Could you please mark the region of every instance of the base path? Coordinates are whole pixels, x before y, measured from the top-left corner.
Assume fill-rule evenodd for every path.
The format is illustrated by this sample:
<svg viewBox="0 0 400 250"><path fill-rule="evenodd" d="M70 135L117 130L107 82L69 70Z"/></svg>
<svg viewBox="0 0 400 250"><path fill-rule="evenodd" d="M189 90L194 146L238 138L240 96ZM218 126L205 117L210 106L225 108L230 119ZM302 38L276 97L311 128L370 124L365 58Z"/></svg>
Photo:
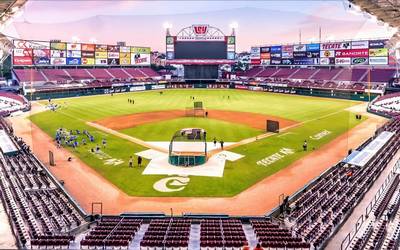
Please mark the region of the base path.
<svg viewBox="0 0 400 250"><path fill-rule="evenodd" d="M292 195L306 184L346 156L349 149L354 149L371 136L379 126L386 122L384 118L368 114L368 119L317 150L298 160L287 167L255 184L241 193L233 197L223 198L213 198L135 197L128 196L86 164L74 157L71 163L66 158L72 154L66 149L57 149L51 138L39 128L24 117L17 117L11 118L16 135L22 137L31 147L33 151L45 165L49 167L48 150L53 150L57 166L48 168L58 179L65 181L65 188L86 211L90 212L92 202L103 202L103 214L118 214L124 212L162 212L169 214L172 208L175 214L188 213L223 213L233 215L262 215L278 205L278 194Z"/></svg>
<svg viewBox="0 0 400 250"><path fill-rule="evenodd" d="M161 111L138 113L127 115L109 117L93 122L103 126L115 130L121 130L147 124L183 117L187 117L185 110L170 110L168 111ZM298 122L278 117L248 112L229 111L217 110L207 110L208 114L208 118L244 125L261 130L265 131L266 127L266 120L272 120L279 121L281 129L295 124Z"/></svg>

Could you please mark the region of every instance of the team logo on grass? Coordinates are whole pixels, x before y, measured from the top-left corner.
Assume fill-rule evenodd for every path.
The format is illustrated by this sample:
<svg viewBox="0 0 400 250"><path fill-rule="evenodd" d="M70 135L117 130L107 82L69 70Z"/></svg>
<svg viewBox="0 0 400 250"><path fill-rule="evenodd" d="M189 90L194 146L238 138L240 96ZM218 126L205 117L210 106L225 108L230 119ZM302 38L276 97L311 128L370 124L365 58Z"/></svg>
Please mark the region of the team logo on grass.
<svg viewBox="0 0 400 250"><path fill-rule="evenodd" d="M315 140L319 140L328 135L332 133L332 132L328 130L325 130L321 131L321 132L314 135L310 136L310 139Z"/></svg>
<svg viewBox="0 0 400 250"><path fill-rule="evenodd" d="M176 192L184 190L184 189L188 183L189 183L190 179L189 177L175 176L177 177L170 177L164 178L154 183L153 188L158 191L161 192Z"/></svg>
<svg viewBox="0 0 400 250"><path fill-rule="evenodd" d="M295 150L290 148L281 148L279 151L271 155L266 157L263 159L256 162L257 165L262 166L268 166L286 157L287 156L295 153Z"/></svg>

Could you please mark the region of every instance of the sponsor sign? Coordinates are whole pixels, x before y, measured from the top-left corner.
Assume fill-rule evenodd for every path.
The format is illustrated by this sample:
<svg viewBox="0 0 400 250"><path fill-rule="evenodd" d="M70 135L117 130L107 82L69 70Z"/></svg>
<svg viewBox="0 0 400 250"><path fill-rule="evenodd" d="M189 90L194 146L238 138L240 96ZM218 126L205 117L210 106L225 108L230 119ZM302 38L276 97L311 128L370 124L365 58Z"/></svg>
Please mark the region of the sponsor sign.
<svg viewBox="0 0 400 250"><path fill-rule="evenodd" d="M369 64L372 65L387 65L388 63L388 57L369 57Z"/></svg>
<svg viewBox="0 0 400 250"><path fill-rule="evenodd" d="M271 46L271 53L280 53L282 50L282 46Z"/></svg>
<svg viewBox="0 0 400 250"><path fill-rule="evenodd" d="M144 86L132 86L134 87L130 87L129 91L131 92L138 91L142 91L146 90L146 87Z"/></svg>
<svg viewBox="0 0 400 250"><path fill-rule="evenodd" d="M260 57L260 47L251 47L250 54L250 58L253 59L259 59Z"/></svg>
<svg viewBox="0 0 400 250"><path fill-rule="evenodd" d="M66 64L69 65L80 65L81 63L81 58L71 58L67 57L66 60Z"/></svg>
<svg viewBox="0 0 400 250"><path fill-rule="evenodd" d="M349 42L335 42L333 43L325 43L321 44L321 50L329 50L346 49L351 49L351 43Z"/></svg>
<svg viewBox="0 0 400 250"><path fill-rule="evenodd" d="M330 58L324 57L326 58L321 58L320 60L320 64L323 65L329 65L330 63L330 59L332 58Z"/></svg>
<svg viewBox="0 0 400 250"><path fill-rule="evenodd" d="M235 44L235 36L228 36L227 39L227 43L228 45Z"/></svg>
<svg viewBox="0 0 400 250"><path fill-rule="evenodd" d="M24 40L13 40L13 44L16 49L25 49L29 48L36 49L48 49L50 48L50 44L49 42L33 41L32 42Z"/></svg>
<svg viewBox="0 0 400 250"><path fill-rule="evenodd" d="M128 46L120 46L119 49L120 49L119 52L126 53L130 53L130 47Z"/></svg>
<svg viewBox="0 0 400 250"><path fill-rule="evenodd" d="M50 48L53 50L66 50L66 43L62 42L58 42L60 43L50 43Z"/></svg>
<svg viewBox="0 0 400 250"><path fill-rule="evenodd" d="M293 45L285 45L283 46L282 47L282 52L293 52L294 48L293 50Z"/></svg>
<svg viewBox="0 0 400 250"><path fill-rule="evenodd" d="M16 65L32 65L32 57L28 56L22 56L18 57L14 56L13 59L13 64Z"/></svg>
<svg viewBox="0 0 400 250"><path fill-rule="evenodd" d="M227 46L227 51L233 51L234 53L235 49L235 45L233 44L231 44Z"/></svg>
<svg viewBox="0 0 400 250"><path fill-rule="evenodd" d="M270 65L271 63L272 62L268 59L261 59L261 60L260 64L263 65Z"/></svg>
<svg viewBox="0 0 400 250"><path fill-rule="evenodd" d="M368 49L369 47L369 41L352 41L351 44L352 49Z"/></svg>
<svg viewBox="0 0 400 250"><path fill-rule="evenodd" d="M90 58L94 58L95 56L95 52L93 51L81 51L81 57Z"/></svg>
<svg viewBox="0 0 400 250"><path fill-rule="evenodd" d="M319 58L320 56L320 52L319 50L314 52L310 51L305 52L307 53L307 57L310 58Z"/></svg>
<svg viewBox="0 0 400 250"><path fill-rule="evenodd" d="M50 55L50 50L48 49L34 49L33 52L33 56L36 57L48 57L49 59Z"/></svg>
<svg viewBox="0 0 400 250"><path fill-rule="evenodd" d="M84 65L94 65L95 63L95 59L93 58L82 58L81 60L81 64Z"/></svg>
<svg viewBox="0 0 400 250"><path fill-rule="evenodd" d="M372 40L374 41L369 41L369 48L384 48L385 46L386 40Z"/></svg>
<svg viewBox="0 0 400 250"><path fill-rule="evenodd" d="M95 60L95 64L98 65L107 65L107 58L96 58Z"/></svg>
<svg viewBox="0 0 400 250"><path fill-rule="evenodd" d="M302 58L306 57L307 55L308 54L304 51L305 52L294 51L293 54L294 59L295 57Z"/></svg>
<svg viewBox="0 0 400 250"><path fill-rule="evenodd" d="M388 56L388 49L386 48L379 48L375 49L369 49L369 56L372 57L381 57Z"/></svg>
<svg viewBox="0 0 400 250"><path fill-rule="evenodd" d="M271 58L271 54L269 53L261 53L260 56L261 59L270 59Z"/></svg>
<svg viewBox="0 0 400 250"><path fill-rule="evenodd" d="M320 49L320 44L306 44L306 51L318 51L319 53Z"/></svg>
<svg viewBox="0 0 400 250"><path fill-rule="evenodd" d="M67 50L81 50L81 44L75 43L67 43Z"/></svg>
<svg viewBox="0 0 400 250"><path fill-rule="evenodd" d="M351 63L351 58L335 58L335 64L338 65L350 65Z"/></svg>
<svg viewBox="0 0 400 250"><path fill-rule="evenodd" d="M271 53L270 56L271 54L271 58L281 58L281 56L282 58L281 53Z"/></svg>
<svg viewBox="0 0 400 250"><path fill-rule="evenodd" d="M174 59L174 53L175 52L167 51L166 56L167 60L171 60Z"/></svg>
<svg viewBox="0 0 400 250"><path fill-rule="evenodd" d="M120 65L130 65L131 63L130 53L129 52L129 57L127 58L120 58Z"/></svg>
<svg viewBox="0 0 400 250"><path fill-rule="evenodd" d="M368 57L362 57L358 58L352 58L351 60L351 64L354 65L364 65L368 64Z"/></svg>
<svg viewBox="0 0 400 250"><path fill-rule="evenodd" d="M51 57L54 58L65 58L66 56L66 51L64 50L51 50Z"/></svg>
<svg viewBox="0 0 400 250"><path fill-rule="evenodd" d="M319 64L319 59L317 58L294 58L294 64L297 65L310 65Z"/></svg>
<svg viewBox="0 0 400 250"><path fill-rule="evenodd" d="M122 53L123 52L119 53L119 58L121 59L125 58L129 58L130 60L131 54L126 52Z"/></svg>
<svg viewBox="0 0 400 250"><path fill-rule="evenodd" d="M325 51L320 51L320 57L323 58L331 58L335 57L335 51L333 50L323 50Z"/></svg>
<svg viewBox="0 0 400 250"><path fill-rule="evenodd" d="M352 57L350 58L357 57L368 57L369 51L368 53L368 49L350 49L348 50L336 50L335 53L335 57Z"/></svg>
<svg viewBox="0 0 400 250"><path fill-rule="evenodd" d="M33 52L31 48L26 48L22 49L14 49L14 51L13 55L19 57L32 57Z"/></svg>
<svg viewBox="0 0 400 250"><path fill-rule="evenodd" d="M293 58L293 52L282 52L282 58Z"/></svg>
<svg viewBox="0 0 400 250"><path fill-rule="evenodd" d="M66 58L51 58L51 65L66 65Z"/></svg>
<svg viewBox="0 0 400 250"><path fill-rule="evenodd" d="M260 49L260 53L270 53L270 47L261 47Z"/></svg>
<svg viewBox="0 0 400 250"><path fill-rule="evenodd" d="M120 63L119 58L109 58L107 61L108 65L119 65Z"/></svg>
<svg viewBox="0 0 400 250"><path fill-rule="evenodd" d="M96 48L95 44L81 44L81 50L84 51L95 51L95 46Z"/></svg>
<svg viewBox="0 0 400 250"><path fill-rule="evenodd" d="M293 60L295 59L282 59L282 64L285 65L291 65L295 62Z"/></svg>
<svg viewBox="0 0 400 250"><path fill-rule="evenodd" d="M332 132L328 130L324 130L314 135L308 137L311 139L314 140L319 140L331 134Z"/></svg>
<svg viewBox="0 0 400 250"><path fill-rule="evenodd" d="M259 65L261 63L261 59L251 59L250 62L252 65Z"/></svg>
<svg viewBox="0 0 400 250"><path fill-rule="evenodd" d="M74 58L81 58L81 51L79 50L67 50L67 57Z"/></svg>
<svg viewBox="0 0 400 250"><path fill-rule="evenodd" d="M38 65L49 65L50 63L50 50L48 49L34 49L33 52L33 64Z"/></svg>
<svg viewBox="0 0 400 250"><path fill-rule="evenodd" d="M36 65L49 65L50 63L50 57L34 57L33 60L33 64Z"/></svg>
<svg viewBox="0 0 400 250"><path fill-rule="evenodd" d="M113 45L108 45L107 47L107 51L110 52L119 52L120 51L119 46Z"/></svg>
<svg viewBox="0 0 400 250"><path fill-rule="evenodd" d="M235 58L235 52L232 52L228 51L227 54L227 59L230 60L234 60Z"/></svg>
<svg viewBox="0 0 400 250"><path fill-rule="evenodd" d="M280 65L282 62L280 59L271 59L271 65Z"/></svg>
<svg viewBox="0 0 400 250"><path fill-rule="evenodd" d="M166 46L166 50L169 51L174 51L174 45L173 44L169 44Z"/></svg>
<svg viewBox="0 0 400 250"><path fill-rule="evenodd" d="M108 52L108 58L114 58L112 59L119 58L120 57L120 53L118 52Z"/></svg>
<svg viewBox="0 0 400 250"><path fill-rule="evenodd" d="M134 65L150 65L150 54L141 54L143 53L137 54L131 53L131 64Z"/></svg>
<svg viewBox="0 0 400 250"><path fill-rule="evenodd" d="M255 163L259 166L261 166L266 167L276 162L285 158L290 155L294 154L295 152L295 150L290 148L281 148L279 151L260 160Z"/></svg>
<svg viewBox="0 0 400 250"><path fill-rule="evenodd" d="M293 51L300 51L305 52L306 50L306 45L302 44L303 45L294 45L293 47Z"/></svg>
<svg viewBox="0 0 400 250"><path fill-rule="evenodd" d="M97 52L107 52L107 45L96 45L95 50Z"/></svg>
<svg viewBox="0 0 400 250"><path fill-rule="evenodd" d="M96 51L95 54L95 58L107 58L107 52L103 51L100 52Z"/></svg>
<svg viewBox="0 0 400 250"><path fill-rule="evenodd" d="M131 53L146 54L150 54L151 50L150 52L150 47L131 47Z"/></svg>
<svg viewBox="0 0 400 250"><path fill-rule="evenodd" d="M174 44L174 37L173 36L170 36L166 37L166 44Z"/></svg>

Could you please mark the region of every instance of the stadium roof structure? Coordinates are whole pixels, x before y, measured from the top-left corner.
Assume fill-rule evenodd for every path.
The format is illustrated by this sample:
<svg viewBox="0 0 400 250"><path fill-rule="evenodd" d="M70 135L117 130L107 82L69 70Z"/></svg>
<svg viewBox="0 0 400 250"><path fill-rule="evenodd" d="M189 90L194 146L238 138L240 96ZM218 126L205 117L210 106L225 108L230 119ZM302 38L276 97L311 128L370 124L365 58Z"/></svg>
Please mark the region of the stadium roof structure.
<svg viewBox="0 0 400 250"><path fill-rule="evenodd" d="M364 11L374 16L376 16L377 20L388 24L393 27L400 28L400 0L349 0L349 2L356 5L360 7L361 11ZM400 47L400 31L398 30L396 34L395 33L389 42L389 46L394 47Z"/></svg>

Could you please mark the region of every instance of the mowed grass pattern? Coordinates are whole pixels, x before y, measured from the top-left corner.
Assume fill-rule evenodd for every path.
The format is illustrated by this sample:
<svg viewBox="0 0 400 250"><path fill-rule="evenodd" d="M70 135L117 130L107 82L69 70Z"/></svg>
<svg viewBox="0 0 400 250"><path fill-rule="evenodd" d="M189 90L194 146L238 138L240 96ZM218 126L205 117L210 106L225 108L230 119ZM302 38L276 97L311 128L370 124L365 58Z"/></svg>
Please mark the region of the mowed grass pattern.
<svg viewBox="0 0 400 250"><path fill-rule="evenodd" d="M358 103L350 101L299 96L232 90L164 90L163 96L156 92L149 92L118 94L112 97L107 95L54 100L63 107L55 112L48 111L31 116L31 120L47 133L54 138L56 128L63 127L69 129L86 129L96 137L96 143L100 142L102 138L106 138L108 143L105 152L115 159L120 159L125 162L117 166L110 166L90 153L90 149L96 145L92 143L86 146L81 146L73 153L126 193L135 196L159 196L206 197L217 196L221 197L232 196L239 193L255 183L287 166L291 163L309 153L301 151L301 146L304 139L308 139L310 147L317 149L361 122L355 119L353 114L344 109ZM235 148L233 151L246 156L235 162L227 162L223 178L197 177L190 177L190 182L182 192L164 193L153 190L153 183L167 176L145 176L141 174L144 168L129 169L127 163L129 156L146 149L141 146L95 129L86 125L84 121L93 121L108 117L119 115L162 110L182 109L193 105L190 96L195 96L196 100L203 101L206 108L239 111L252 112L278 116L304 123L299 126L288 130L289 134L281 133L253 143ZM144 125L123 131L143 139L152 140L167 138L180 127L192 127L197 121L193 118L181 118L154 124L159 127L154 131ZM260 132L242 125L218 121L206 121L202 118L198 118L198 124L205 126L218 138L222 137L237 139ZM296 152L266 167L257 165L257 161L277 152L283 148L291 148ZM325 129L331 132L320 140L313 141L308 138L319 133ZM127 98L134 98L135 104L128 104ZM239 126L241 130L228 131Z"/></svg>

